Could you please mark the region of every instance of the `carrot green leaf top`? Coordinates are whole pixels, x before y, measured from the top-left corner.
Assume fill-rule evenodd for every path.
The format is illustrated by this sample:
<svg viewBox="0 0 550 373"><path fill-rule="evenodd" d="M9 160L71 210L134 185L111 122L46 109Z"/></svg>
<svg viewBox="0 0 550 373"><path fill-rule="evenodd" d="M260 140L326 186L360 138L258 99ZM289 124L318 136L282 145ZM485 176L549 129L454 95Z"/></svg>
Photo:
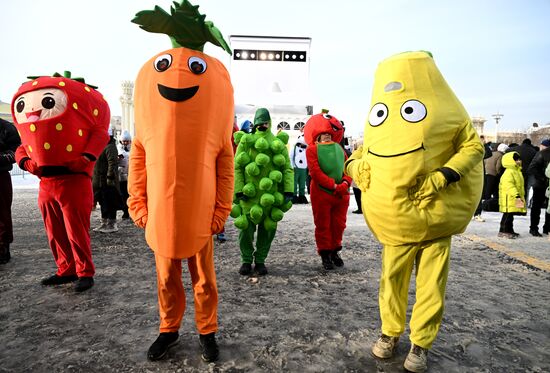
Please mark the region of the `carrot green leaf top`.
<svg viewBox="0 0 550 373"><path fill-rule="evenodd" d="M210 42L222 48L231 55L232 51L217 27L210 21L205 21L206 16L198 12L199 6L192 5L188 0L181 0L179 3L174 1L169 13L156 5L153 10L146 10L138 12L132 22L137 24L143 29L149 32L166 34L170 37L173 47L184 47L202 52L206 42Z"/></svg>

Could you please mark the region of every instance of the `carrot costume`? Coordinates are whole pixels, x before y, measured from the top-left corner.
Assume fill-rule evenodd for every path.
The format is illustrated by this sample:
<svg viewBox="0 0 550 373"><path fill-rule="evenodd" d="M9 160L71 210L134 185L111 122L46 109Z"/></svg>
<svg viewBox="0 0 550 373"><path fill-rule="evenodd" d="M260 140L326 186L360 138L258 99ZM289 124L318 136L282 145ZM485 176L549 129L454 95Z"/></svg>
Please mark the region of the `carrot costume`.
<svg viewBox="0 0 550 373"><path fill-rule="evenodd" d="M185 308L185 295L181 278L181 259L187 259L195 297L195 317L203 348L203 359L210 361L217 358L214 334L217 330L217 290L214 271L212 234L220 232L231 209L233 189L233 152L232 147L233 91L228 72L220 61L201 52L207 40L231 52L219 31L186 0L172 8L170 15L158 7L154 10L139 12L132 21L147 31L167 34L171 37L174 48L160 53L148 60L138 74L135 87L135 137L130 159L128 184L130 197L128 201L129 212L136 225L145 228L146 241L155 253L160 317L160 336L150 349L148 356L152 361L162 358L169 347L175 343ZM209 352L204 350L205 343L212 347Z"/></svg>

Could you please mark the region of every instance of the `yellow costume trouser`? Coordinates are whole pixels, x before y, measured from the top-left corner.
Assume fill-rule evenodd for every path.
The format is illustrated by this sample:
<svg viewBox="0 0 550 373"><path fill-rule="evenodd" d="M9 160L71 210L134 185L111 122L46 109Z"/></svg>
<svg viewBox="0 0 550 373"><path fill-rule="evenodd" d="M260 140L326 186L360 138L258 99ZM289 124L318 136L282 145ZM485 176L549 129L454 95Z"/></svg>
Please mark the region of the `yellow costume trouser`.
<svg viewBox="0 0 550 373"><path fill-rule="evenodd" d="M193 288L195 308L195 320L199 334L208 334L217 331L217 313L218 297L214 265L213 250L213 240L209 240L204 248L187 260ZM157 277L158 295L160 319L160 332L175 332L179 330L186 306L185 292L182 281L182 260L167 258L155 254Z"/></svg>
<svg viewBox="0 0 550 373"><path fill-rule="evenodd" d="M416 262L416 301L412 311L410 323L410 339L412 343L424 348L431 348L432 343L436 337L443 315L446 283L448 274L451 237L447 237L436 240L404 245L394 246L386 245L383 250L382 257L382 271L380 281L379 303L382 326L382 333L389 336L399 336L405 331L406 313L408 302L408 290L413 267Z"/></svg>

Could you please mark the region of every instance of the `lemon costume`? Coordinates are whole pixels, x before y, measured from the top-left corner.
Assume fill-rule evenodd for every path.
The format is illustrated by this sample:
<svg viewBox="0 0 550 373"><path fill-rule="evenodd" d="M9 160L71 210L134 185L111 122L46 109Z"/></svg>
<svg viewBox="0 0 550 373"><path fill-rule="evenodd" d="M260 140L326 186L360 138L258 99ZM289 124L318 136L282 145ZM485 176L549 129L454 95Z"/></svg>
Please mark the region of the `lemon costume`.
<svg viewBox="0 0 550 373"><path fill-rule="evenodd" d="M484 149L467 113L442 76L428 52L408 52L393 56L381 62L376 72L372 98L372 108L365 126L363 146L354 152L346 164L345 169L362 191L362 210L368 225L378 240L384 245L379 296L379 303L383 335L397 337L404 333L408 290L411 273L416 263L416 300L410 322L410 340L416 345L428 350L436 336L443 315L446 281L448 272L451 235L464 231L479 201L482 185L482 161Z"/></svg>

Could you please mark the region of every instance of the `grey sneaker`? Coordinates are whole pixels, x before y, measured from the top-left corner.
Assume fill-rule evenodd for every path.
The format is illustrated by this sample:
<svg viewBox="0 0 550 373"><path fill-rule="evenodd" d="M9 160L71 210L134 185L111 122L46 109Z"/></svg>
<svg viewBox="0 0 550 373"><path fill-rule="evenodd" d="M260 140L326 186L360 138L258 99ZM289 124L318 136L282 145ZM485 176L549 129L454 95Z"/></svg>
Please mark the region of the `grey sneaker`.
<svg viewBox="0 0 550 373"><path fill-rule="evenodd" d="M106 225L101 229L99 229L99 232L106 233L110 233L117 232L118 230L116 219L108 219Z"/></svg>
<svg viewBox="0 0 550 373"><path fill-rule="evenodd" d="M374 356L382 359L386 359L392 357L395 348L400 337L393 337L382 334L381 335L372 348L372 352Z"/></svg>
<svg viewBox="0 0 550 373"><path fill-rule="evenodd" d="M405 369L411 372L418 373L426 371L427 367L427 360L428 350L419 346L413 344L410 351L405 360L404 365Z"/></svg>
<svg viewBox="0 0 550 373"><path fill-rule="evenodd" d="M101 231L107 227L108 219L102 219L101 225L100 226L93 229L93 231Z"/></svg>

